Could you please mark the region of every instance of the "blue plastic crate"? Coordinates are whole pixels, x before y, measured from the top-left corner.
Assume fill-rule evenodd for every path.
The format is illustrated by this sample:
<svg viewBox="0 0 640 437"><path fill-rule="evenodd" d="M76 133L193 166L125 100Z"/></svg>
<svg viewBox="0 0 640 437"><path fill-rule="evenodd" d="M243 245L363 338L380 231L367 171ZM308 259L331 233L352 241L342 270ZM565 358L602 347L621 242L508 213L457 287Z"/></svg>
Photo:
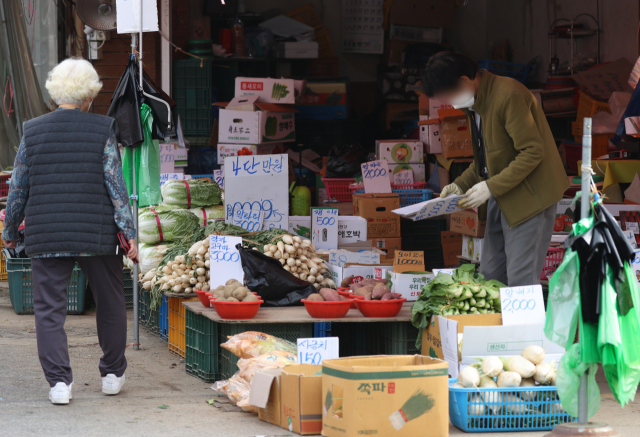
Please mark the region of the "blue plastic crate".
<svg viewBox="0 0 640 437"><path fill-rule="evenodd" d="M563 411L556 386L519 387L515 388L460 388L452 387L457 379L449 379L449 412L451 422L459 429L466 432L500 432L523 431L537 431L552 430L556 425L577 420Z"/></svg>
<svg viewBox="0 0 640 437"><path fill-rule="evenodd" d="M168 296L163 295L160 307L159 308L159 331L160 335L164 340L168 341L168 334L169 326L168 317L169 313L168 306Z"/></svg>
<svg viewBox="0 0 640 437"><path fill-rule="evenodd" d="M520 64L508 62L491 60L479 60L478 64L481 69L485 69L496 75L510 77L515 79L522 83L526 82L528 76L532 69L531 65Z"/></svg>
<svg viewBox="0 0 640 437"><path fill-rule="evenodd" d="M213 181L214 175L212 174L208 175L189 175L192 179L196 179L211 178Z"/></svg>
<svg viewBox="0 0 640 437"><path fill-rule="evenodd" d="M331 335L331 323L329 322L321 322L319 323L314 323L314 338L330 337Z"/></svg>
<svg viewBox="0 0 640 437"><path fill-rule="evenodd" d="M433 191L428 189L393 189L392 192L399 195L400 199L400 206L403 207L419 203L424 202L431 199L433 195ZM352 194L363 194L366 192L363 190L357 190Z"/></svg>

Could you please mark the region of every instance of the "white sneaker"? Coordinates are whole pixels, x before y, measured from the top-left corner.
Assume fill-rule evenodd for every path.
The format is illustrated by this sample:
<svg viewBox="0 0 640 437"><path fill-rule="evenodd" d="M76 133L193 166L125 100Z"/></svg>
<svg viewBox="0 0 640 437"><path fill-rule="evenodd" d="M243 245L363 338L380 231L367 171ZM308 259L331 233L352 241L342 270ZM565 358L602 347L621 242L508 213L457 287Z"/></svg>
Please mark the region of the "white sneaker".
<svg viewBox="0 0 640 437"><path fill-rule="evenodd" d="M115 374L108 374L107 376L102 378L102 393L109 395L117 395L121 390L125 382L125 377L124 373L121 377L116 377Z"/></svg>
<svg viewBox="0 0 640 437"><path fill-rule="evenodd" d="M49 397L50 401L54 404L69 404L69 400L72 399L72 388L73 382L68 385L62 382L58 382L55 386L50 389Z"/></svg>

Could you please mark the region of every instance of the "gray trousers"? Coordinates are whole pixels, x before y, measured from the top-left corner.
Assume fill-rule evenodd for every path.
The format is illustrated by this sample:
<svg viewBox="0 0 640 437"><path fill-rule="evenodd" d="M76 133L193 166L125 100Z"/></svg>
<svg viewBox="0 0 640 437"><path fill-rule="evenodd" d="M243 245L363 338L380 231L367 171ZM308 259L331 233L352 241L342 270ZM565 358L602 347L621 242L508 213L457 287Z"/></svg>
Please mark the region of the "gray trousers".
<svg viewBox="0 0 640 437"><path fill-rule="evenodd" d="M110 255L106 256L32 258L33 295L38 351L39 357L45 376L51 387L60 381L70 385L73 379L69 356L66 333L64 329L67 306L67 289L76 261L82 271L88 278L97 308L97 330L99 342L104 354L100 360L99 367L101 375L114 374L119 377L123 375L127 365L125 355L127 328L127 319L123 283L123 260L121 255Z"/></svg>
<svg viewBox="0 0 640 437"><path fill-rule="evenodd" d="M546 256L550 243L553 230L556 212L556 204L551 206L520 225L510 228L496 201L492 195L488 202L487 218L484 242L481 255L480 272L488 279L495 279L511 287L539 284Z"/></svg>

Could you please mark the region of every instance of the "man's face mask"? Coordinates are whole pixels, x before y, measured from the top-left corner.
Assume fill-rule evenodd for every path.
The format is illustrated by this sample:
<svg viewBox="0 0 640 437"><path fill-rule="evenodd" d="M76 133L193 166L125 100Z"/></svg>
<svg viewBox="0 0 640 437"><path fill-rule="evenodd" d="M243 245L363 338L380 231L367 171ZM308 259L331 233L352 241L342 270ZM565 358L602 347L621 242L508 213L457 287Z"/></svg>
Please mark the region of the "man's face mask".
<svg viewBox="0 0 640 437"><path fill-rule="evenodd" d="M450 98L450 104L456 109L461 109L470 108L474 105L475 101L475 96L473 91L464 89L465 90L458 94L454 97Z"/></svg>

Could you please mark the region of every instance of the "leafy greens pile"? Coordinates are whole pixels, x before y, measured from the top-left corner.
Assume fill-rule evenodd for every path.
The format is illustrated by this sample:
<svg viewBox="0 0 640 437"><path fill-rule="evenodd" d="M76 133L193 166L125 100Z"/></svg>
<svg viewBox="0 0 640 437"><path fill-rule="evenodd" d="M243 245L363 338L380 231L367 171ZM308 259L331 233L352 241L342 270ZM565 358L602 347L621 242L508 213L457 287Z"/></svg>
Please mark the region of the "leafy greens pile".
<svg viewBox="0 0 640 437"><path fill-rule="evenodd" d="M483 275L476 272L474 264L465 264L454 270L453 275L449 275L445 273L439 273L434 279L424 286L420 295L417 300L412 306L412 324L419 330L416 347L421 348L423 331L429 324L432 316L441 315L445 316L463 314L488 314L501 312L500 305L500 288L507 286L496 280L485 280Z"/></svg>

